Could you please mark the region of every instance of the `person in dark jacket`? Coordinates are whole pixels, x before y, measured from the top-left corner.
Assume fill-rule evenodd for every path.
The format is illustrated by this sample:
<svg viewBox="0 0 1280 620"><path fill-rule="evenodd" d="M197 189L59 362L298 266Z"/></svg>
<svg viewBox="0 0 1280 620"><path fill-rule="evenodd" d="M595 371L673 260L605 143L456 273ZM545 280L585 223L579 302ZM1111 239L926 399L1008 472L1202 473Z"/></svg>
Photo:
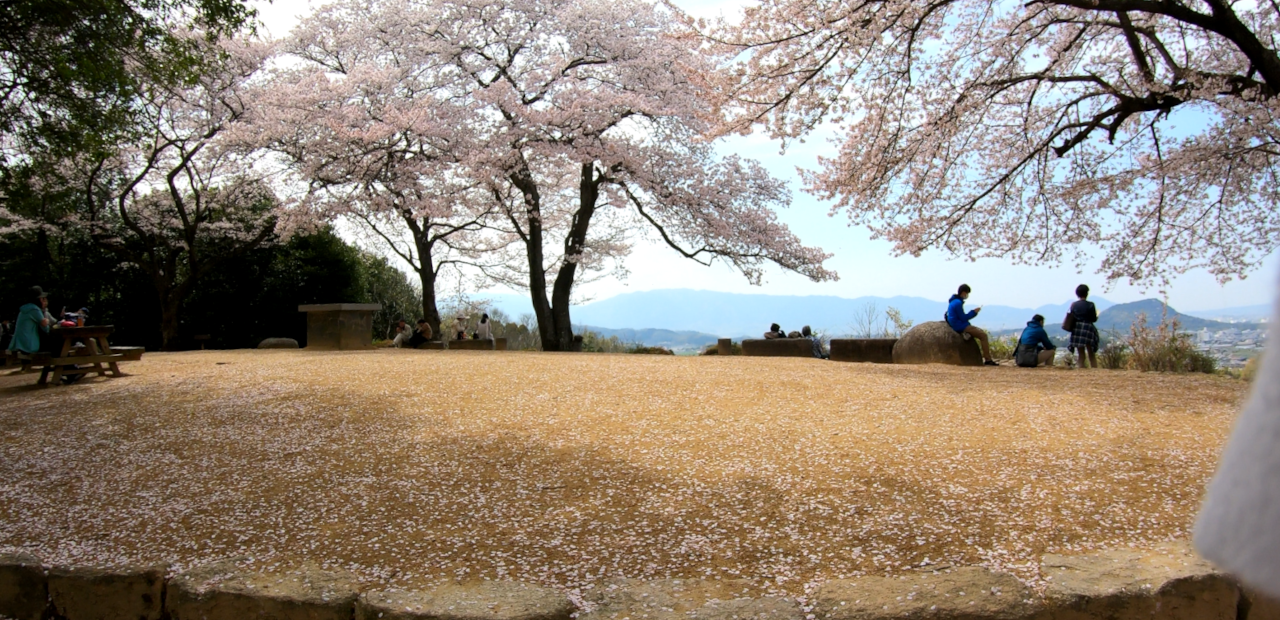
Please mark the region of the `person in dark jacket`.
<svg viewBox="0 0 1280 620"><path fill-rule="evenodd" d="M823 348L821 338L812 333L810 326L804 325L800 333L802 337L811 340L813 356L819 359L829 359L829 355Z"/></svg>
<svg viewBox="0 0 1280 620"><path fill-rule="evenodd" d="M947 312L944 317L948 325L958 333L967 334L979 341L984 359L984 365L995 366L1000 365L993 360L990 350L988 335L985 331L973 325L969 322L979 314L981 307L976 308L972 311L966 312L963 305L971 293L971 288L966 284L962 284L958 289L958 293L949 300Z"/></svg>
<svg viewBox="0 0 1280 620"><path fill-rule="evenodd" d="M783 339L788 337L785 332L781 330L779 324L775 323L770 325L770 330L763 335L764 339Z"/></svg>
<svg viewBox="0 0 1280 620"><path fill-rule="evenodd" d="M1071 305L1069 313L1075 317L1075 326L1071 334L1068 350L1077 354L1079 368L1098 367L1096 355L1100 339L1095 323L1099 320L1096 305L1087 300L1090 290L1087 285L1081 284L1075 289L1078 300ZM1086 366L1086 353L1090 364Z"/></svg>
<svg viewBox="0 0 1280 620"><path fill-rule="evenodd" d="M1020 337L1015 357L1017 365L1022 367L1053 366L1056 352L1056 347L1050 339L1044 328L1045 318L1037 313L1027 324Z"/></svg>

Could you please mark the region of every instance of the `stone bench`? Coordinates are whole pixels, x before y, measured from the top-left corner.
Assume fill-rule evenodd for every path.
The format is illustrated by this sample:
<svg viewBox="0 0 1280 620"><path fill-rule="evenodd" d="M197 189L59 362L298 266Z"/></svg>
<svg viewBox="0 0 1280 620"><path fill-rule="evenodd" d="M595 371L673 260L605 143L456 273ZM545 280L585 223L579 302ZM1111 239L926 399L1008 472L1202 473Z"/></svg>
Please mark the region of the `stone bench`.
<svg viewBox="0 0 1280 620"><path fill-rule="evenodd" d="M830 359L833 361L893 364L893 349L898 339L832 339L829 344L830 350Z"/></svg>
<svg viewBox="0 0 1280 620"><path fill-rule="evenodd" d="M778 339L744 339L741 344L743 355L750 356L791 357L802 357L813 358L813 348L812 341L807 338L780 338Z"/></svg>
<svg viewBox="0 0 1280 620"><path fill-rule="evenodd" d="M447 348L453 350L498 350L505 351L507 348L507 342L505 338L499 338L492 340L478 339L456 340L451 340L447 342Z"/></svg>

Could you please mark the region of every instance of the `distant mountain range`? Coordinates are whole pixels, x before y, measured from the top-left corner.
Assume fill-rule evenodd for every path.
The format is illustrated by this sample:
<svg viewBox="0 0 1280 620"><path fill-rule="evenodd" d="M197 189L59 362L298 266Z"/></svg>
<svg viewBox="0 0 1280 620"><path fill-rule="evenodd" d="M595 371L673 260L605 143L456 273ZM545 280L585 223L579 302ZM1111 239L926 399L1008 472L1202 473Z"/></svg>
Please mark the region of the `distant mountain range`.
<svg viewBox="0 0 1280 620"><path fill-rule="evenodd" d="M873 305L881 323L886 309L894 306L908 320L917 323L942 319L946 301L903 296L889 298L877 297L844 298L832 296L789 296L726 293L683 289L671 289L628 293L574 307L572 313L575 325L588 327L606 337L616 335L622 340L672 348L710 345L719 337L758 337L775 321L787 330L796 330L806 324L827 334L844 335L856 333L857 316ZM1048 325L1059 325L1073 300L1028 309L987 304L974 323L995 332L1021 329L1034 314L1043 314ZM1116 305L1102 298L1093 298L1101 314L1099 328L1126 332L1137 314L1146 313L1149 322L1158 323L1162 315L1162 302L1151 300ZM527 296L505 294L482 296L513 319L532 312ZM1170 311L1178 317L1184 329L1243 327ZM1267 306L1219 310L1213 316L1263 318L1270 314ZM982 299L974 297L968 306L972 308Z"/></svg>

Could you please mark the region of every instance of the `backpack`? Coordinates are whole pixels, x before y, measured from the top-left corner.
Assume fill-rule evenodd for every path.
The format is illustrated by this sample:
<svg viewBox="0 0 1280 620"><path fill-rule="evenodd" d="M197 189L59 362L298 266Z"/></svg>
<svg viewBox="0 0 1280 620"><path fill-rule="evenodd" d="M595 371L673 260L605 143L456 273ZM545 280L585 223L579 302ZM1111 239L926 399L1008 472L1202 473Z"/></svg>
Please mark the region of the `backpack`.
<svg viewBox="0 0 1280 620"><path fill-rule="evenodd" d="M1015 364L1020 367L1036 367L1038 364L1038 348L1034 345L1019 344L1015 351Z"/></svg>

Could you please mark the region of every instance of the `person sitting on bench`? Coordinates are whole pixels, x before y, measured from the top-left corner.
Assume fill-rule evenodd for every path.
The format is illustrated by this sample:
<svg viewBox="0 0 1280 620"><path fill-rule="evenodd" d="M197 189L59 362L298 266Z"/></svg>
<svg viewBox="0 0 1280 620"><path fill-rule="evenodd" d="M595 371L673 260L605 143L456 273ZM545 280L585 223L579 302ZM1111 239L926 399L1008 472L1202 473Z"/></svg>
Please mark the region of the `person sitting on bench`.
<svg viewBox="0 0 1280 620"><path fill-rule="evenodd" d="M1044 328L1044 317L1037 313L1027 324L1020 337L1015 354L1015 364L1021 367L1053 366L1056 353L1056 347L1048 336Z"/></svg>
<svg viewBox="0 0 1280 620"><path fill-rule="evenodd" d="M763 334L764 339L782 339L787 337L785 332L783 332L777 323L772 323L770 329L771 330Z"/></svg>
<svg viewBox="0 0 1280 620"><path fill-rule="evenodd" d="M29 355L41 352L51 352L50 341L47 337L54 320L47 310L48 302L46 293L39 286L35 286L30 289L32 301L21 306L14 329L14 333L7 350L18 354Z"/></svg>

